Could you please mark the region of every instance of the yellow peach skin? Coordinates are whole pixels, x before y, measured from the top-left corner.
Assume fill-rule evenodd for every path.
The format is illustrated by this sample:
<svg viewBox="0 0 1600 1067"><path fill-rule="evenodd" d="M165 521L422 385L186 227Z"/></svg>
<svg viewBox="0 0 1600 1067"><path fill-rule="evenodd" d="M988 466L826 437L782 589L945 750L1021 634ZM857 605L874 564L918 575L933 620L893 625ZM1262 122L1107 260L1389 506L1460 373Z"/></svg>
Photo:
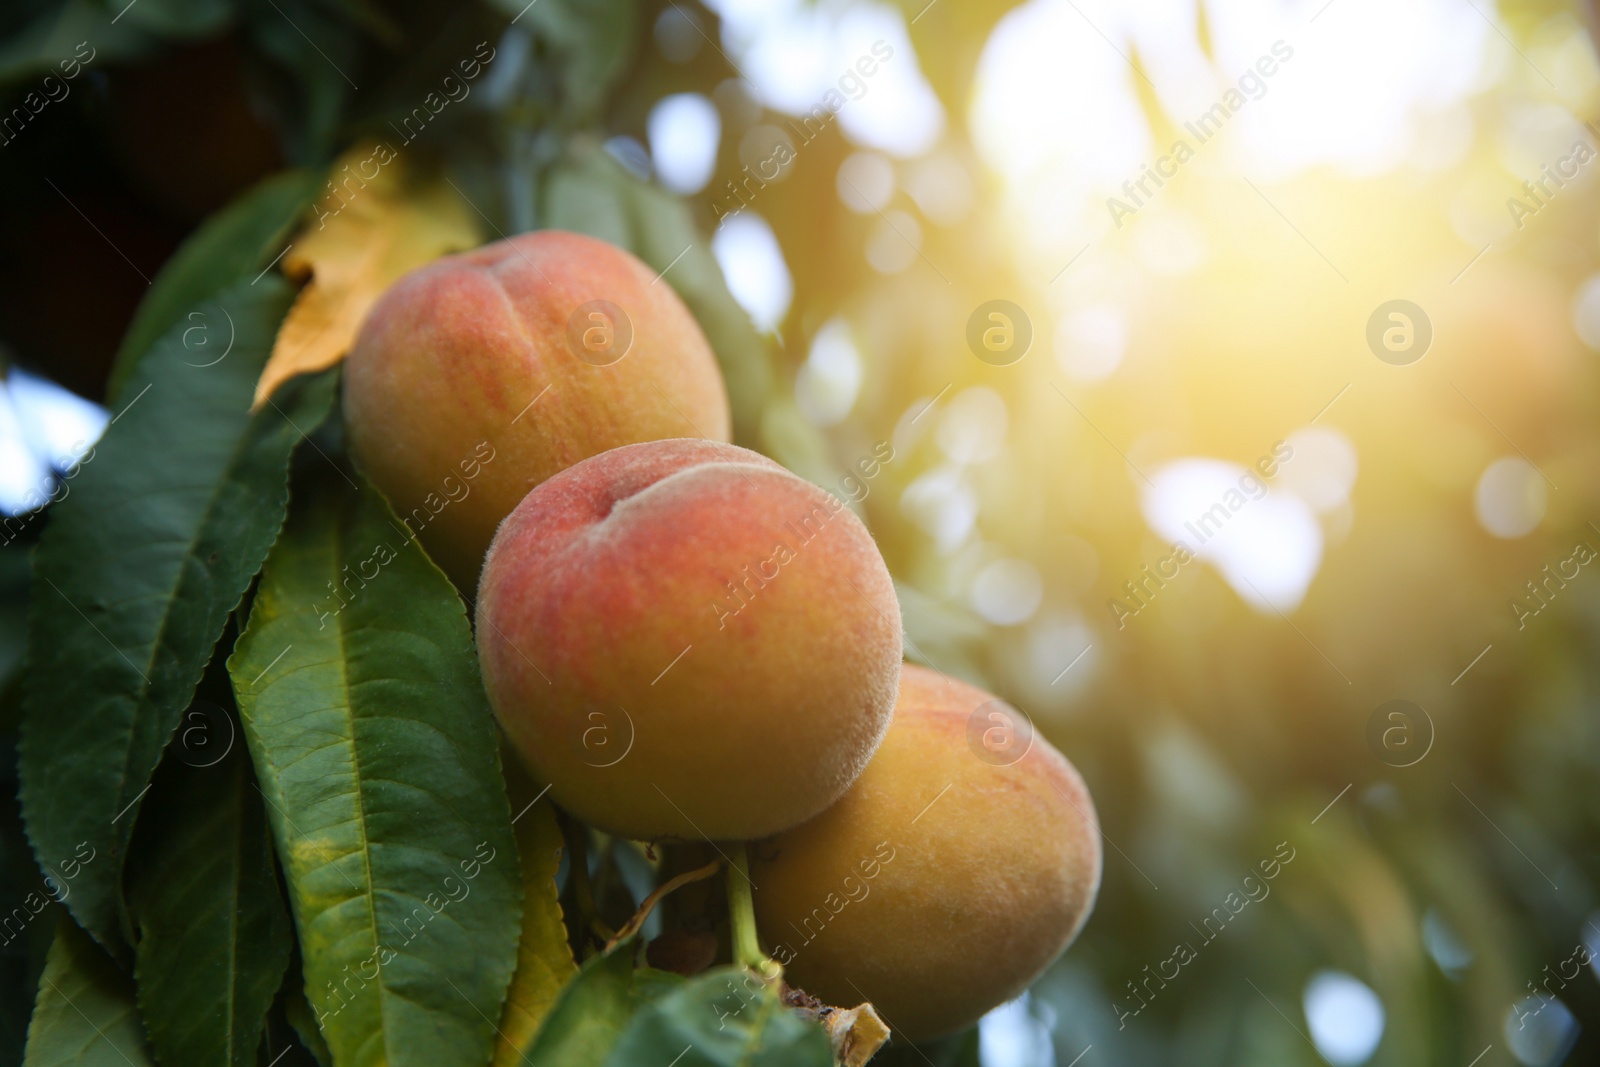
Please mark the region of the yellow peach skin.
<svg viewBox="0 0 1600 1067"><path fill-rule="evenodd" d="M726 442L731 431L727 399L716 361L699 326L673 290L631 254L597 239L560 231L538 231L439 260L400 279L373 307L344 366L344 412L350 443L359 463L434 558L470 598L496 526L534 486L579 461L620 445L694 435Z"/></svg>
<svg viewBox="0 0 1600 1067"><path fill-rule="evenodd" d="M1073 766L1042 738L1016 731L1012 751L985 749L985 731L998 728L989 713L1015 714L990 694L918 666L905 666L891 728L866 770L845 797L814 820L753 847L752 875L758 928L769 951L786 966L788 980L829 1004L847 1005L870 999L893 1030L914 1041L957 1031L1023 991L1075 938L1093 906L1103 864L1097 818L1088 792Z"/></svg>
<svg viewBox="0 0 1600 1067"><path fill-rule="evenodd" d="M765 836L809 819L842 795L866 764L889 722L899 678L902 632L897 599L887 570L868 531L842 501L752 451L702 440L670 440L622 447L575 465L534 489L501 526L486 559L477 606L477 640L487 693L508 738L561 806L592 826L633 838L744 839Z"/></svg>

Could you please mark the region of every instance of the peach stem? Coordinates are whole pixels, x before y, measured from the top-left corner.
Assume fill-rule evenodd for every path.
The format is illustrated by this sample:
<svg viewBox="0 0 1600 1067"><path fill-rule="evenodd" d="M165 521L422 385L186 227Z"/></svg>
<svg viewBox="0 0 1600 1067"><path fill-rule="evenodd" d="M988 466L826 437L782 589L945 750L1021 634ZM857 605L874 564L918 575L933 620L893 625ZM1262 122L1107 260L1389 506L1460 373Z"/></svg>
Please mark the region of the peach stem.
<svg viewBox="0 0 1600 1067"><path fill-rule="evenodd" d="M755 919L747 849L745 843L737 842L732 846L733 851L729 867L728 890L733 953L735 962L754 971L769 981L777 979L782 973L782 967L761 950Z"/></svg>

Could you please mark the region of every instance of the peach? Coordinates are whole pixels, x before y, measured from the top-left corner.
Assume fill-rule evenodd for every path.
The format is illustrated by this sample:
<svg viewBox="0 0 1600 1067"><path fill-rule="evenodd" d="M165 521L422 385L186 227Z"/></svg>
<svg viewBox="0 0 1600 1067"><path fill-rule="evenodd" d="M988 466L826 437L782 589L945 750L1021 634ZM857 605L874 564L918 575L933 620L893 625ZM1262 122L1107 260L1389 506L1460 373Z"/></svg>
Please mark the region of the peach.
<svg viewBox="0 0 1600 1067"><path fill-rule="evenodd" d="M495 528L534 486L579 461L621 445L672 437L703 436L725 442L731 433L728 400L712 351L694 318L670 287L632 255L599 239L560 231L539 231L438 260L403 277L374 305L345 363L343 404L350 445L360 465L391 502L399 518L470 598Z"/></svg>
<svg viewBox="0 0 1600 1067"><path fill-rule="evenodd" d="M955 1032L1024 990L1073 941L1091 910L1102 872L1100 836L1092 800L1075 768L1009 707L987 692L920 667L905 666L891 729L861 777L840 801L817 818L753 848L752 876L757 927L792 983L831 1005L872 1001L891 1028L914 1041Z"/></svg>
<svg viewBox="0 0 1600 1067"><path fill-rule="evenodd" d="M748 449L700 440L669 440L626 446L580 462L535 488L500 526L485 563L477 606L477 640L487 693L508 739L562 807L594 827L636 839L750 839L774 833L816 815L843 794L865 766L888 724L895 698L903 639L896 593L871 535L843 501Z"/></svg>

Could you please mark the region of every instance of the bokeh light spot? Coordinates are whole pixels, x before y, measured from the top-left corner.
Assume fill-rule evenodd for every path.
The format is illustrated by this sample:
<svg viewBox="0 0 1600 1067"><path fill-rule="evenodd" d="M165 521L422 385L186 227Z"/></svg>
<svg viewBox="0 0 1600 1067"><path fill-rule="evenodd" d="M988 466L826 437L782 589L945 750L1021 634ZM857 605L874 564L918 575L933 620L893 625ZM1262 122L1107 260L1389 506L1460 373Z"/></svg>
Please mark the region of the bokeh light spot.
<svg viewBox="0 0 1600 1067"><path fill-rule="evenodd" d="M985 386L975 386L964 390L950 400L938 423L937 440L943 452L955 463L966 464L981 462L995 457L1003 449L1008 423L1008 412L1004 401L997 392Z"/></svg>
<svg viewBox="0 0 1600 1067"><path fill-rule="evenodd" d="M769 224L759 216L747 210L727 218L712 237L712 251L722 271L730 292L762 331L775 331L788 311L793 294L793 283L781 249Z"/></svg>
<svg viewBox="0 0 1600 1067"><path fill-rule="evenodd" d="M1477 517L1484 529L1500 539L1515 539L1531 533L1539 524L1546 512L1548 497L1546 483L1533 465L1520 457L1508 456L1496 460L1487 467L1477 483L1474 500Z"/></svg>
<svg viewBox="0 0 1600 1067"><path fill-rule="evenodd" d="M1355 1067L1371 1058L1384 1034L1385 1014L1382 1003L1373 990L1353 976L1335 970L1324 970L1314 974L1304 990L1303 1005L1312 1040L1323 1057L1336 1067Z"/></svg>
<svg viewBox="0 0 1600 1067"><path fill-rule="evenodd" d="M647 124L650 149L656 172L663 185L675 193L692 194L704 188L714 170L721 129L720 113L708 97L695 93L679 93L662 98L651 110Z"/></svg>
<svg viewBox="0 0 1600 1067"><path fill-rule="evenodd" d="M1291 433L1285 442L1293 454L1278 466L1277 486L1298 496L1319 513L1328 513L1348 502L1357 475L1358 459L1355 447L1344 434L1331 428L1307 426Z"/></svg>
<svg viewBox="0 0 1600 1067"><path fill-rule="evenodd" d="M1097 304L1074 310L1062 318L1055 335L1055 355L1057 363L1065 374L1077 381L1089 383L1100 381L1110 376L1121 363L1128 345L1128 329L1125 317L1119 308L1109 304Z"/></svg>
<svg viewBox="0 0 1600 1067"><path fill-rule="evenodd" d="M1503 1024L1503 1032L1508 1047L1515 1058L1527 1067L1552 1067L1563 1062L1578 1037L1580 1026L1572 1013L1562 1001L1553 996L1535 996L1523 997L1511 1007Z"/></svg>
<svg viewBox="0 0 1600 1067"><path fill-rule="evenodd" d="M796 401L802 412L815 426L831 426L842 420L853 407L860 389L863 373L862 358L852 339L848 324L836 317L823 326L814 338L807 358L796 373Z"/></svg>
<svg viewBox="0 0 1600 1067"><path fill-rule="evenodd" d="M1255 471L1221 460L1197 457L1175 461L1155 471L1143 496L1143 510L1150 527L1173 543L1182 543L1200 559L1212 564L1240 597L1263 613L1292 610L1300 604L1321 562L1323 542L1321 531L1309 506L1291 493L1270 493Z"/></svg>
<svg viewBox="0 0 1600 1067"><path fill-rule="evenodd" d="M1025 622L1035 614L1043 596L1043 584L1039 572L1031 563L1021 559L1001 559L990 563L977 573L971 592L971 602L974 609L988 621L997 625L1015 625Z"/></svg>
<svg viewBox="0 0 1600 1067"><path fill-rule="evenodd" d="M837 173L837 189L841 202L852 211L863 214L873 214L887 206L895 190L895 177L892 165L886 157L874 152L857 152L847 157L841 164Z"/></svg>

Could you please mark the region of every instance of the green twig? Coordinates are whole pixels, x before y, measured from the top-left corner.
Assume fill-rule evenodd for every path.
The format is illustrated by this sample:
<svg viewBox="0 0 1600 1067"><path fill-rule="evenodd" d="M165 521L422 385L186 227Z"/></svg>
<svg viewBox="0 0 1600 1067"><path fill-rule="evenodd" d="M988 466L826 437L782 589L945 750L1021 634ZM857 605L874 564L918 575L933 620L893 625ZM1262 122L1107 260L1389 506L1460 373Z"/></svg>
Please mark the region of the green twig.
<svg viewBox="0 0 1600 1067"><path fill-rule="evenodd" d="M752 969L767 980L774 980L782 975L782 967L761 950L755 918L747 848L743 842L734 843L728 878L728 889L733 953L736 964Z"/></svg>

